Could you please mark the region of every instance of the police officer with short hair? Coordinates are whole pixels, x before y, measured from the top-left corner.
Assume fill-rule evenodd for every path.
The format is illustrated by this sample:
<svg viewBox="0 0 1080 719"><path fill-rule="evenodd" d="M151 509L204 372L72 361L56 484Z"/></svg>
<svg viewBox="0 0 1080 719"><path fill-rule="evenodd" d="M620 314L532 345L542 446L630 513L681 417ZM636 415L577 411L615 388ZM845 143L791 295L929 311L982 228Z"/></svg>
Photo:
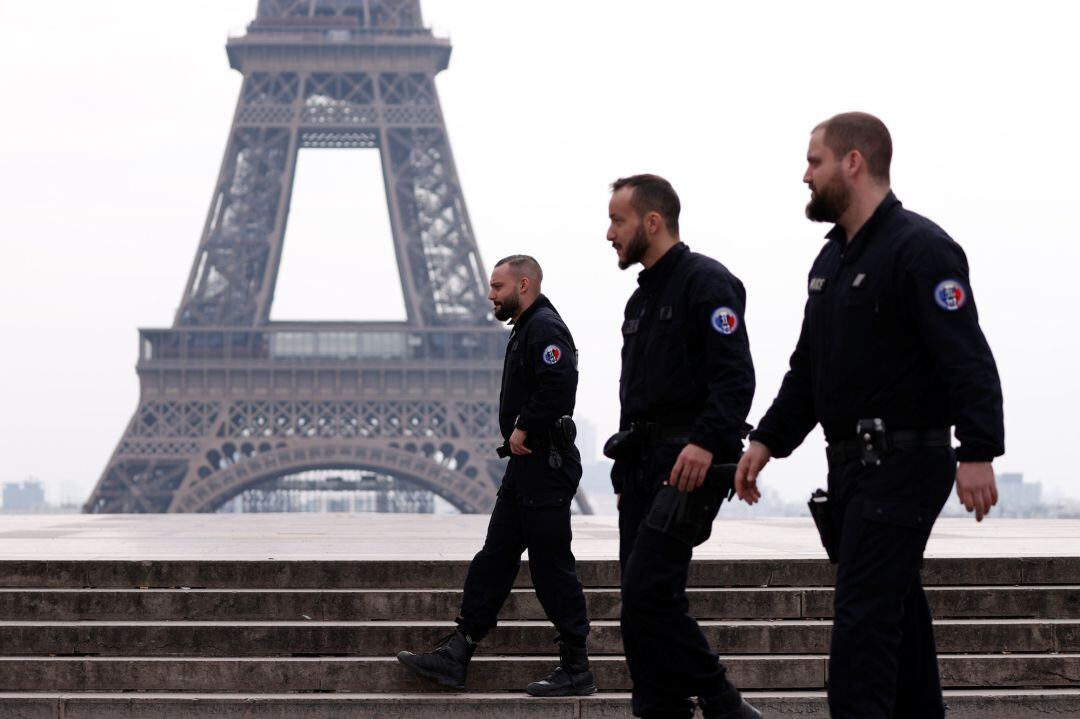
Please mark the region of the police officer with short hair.
<svg viewBox="0 0 1080 719"><path fill-rule="evenodd" d="M546 679L529 684L525 691L534 696L588 695L597 691L589 665L585 641L590 629L582 587L578 579L571 544L570 508L582 473L579 453L574 445L573 414L578 379L576 346L568 329L550 301L540 291L543 272L534 257L514 255L500 260L492 271L490 285L495 317L513 324L505 355L499 411L500 426L509 460L489 523L484 546L471 562L466 577L457 629L432 651L425 653L400 652L397 659L421 675L456 689L464 689L468 664L478 643L496 626L498 613L510 593L520 567L522 553L528 548L530 571L536 594L545 612L558 631L559 664Z"/></svg>
<svg viewBox="0 0 1080 719"><path fill-rule="evenodd" d="M996 365L979 324L964 251L936 224L904 208L890 189L891 137L881 120L864 113L844 113L819 124L811 134L804 178L812 193L805 212L810 220L836 223L808 276L808 296L801 332L778 395L755 431L735 477L739 497L752 504L760 497L756 479L770 457L787 457L819 422L828 443L828 494L814 496L825 505L815 512L826 548L837 563L834 619L828 676L829 707L833 719L942 719L944 712L930 612L920 578L920 563L932 527L955 482L960 500L980 520L998 500L991 460L1004 453L1002 398ZM953 426L960 446L953 451L950 430Z"/></svg>
<svg viewBox="0 0 1080 719"><path fill-rule="evenodd" d="M689 250L679 239L680 200L669 182L652 174L618 179L612 186L607 237L616 251L621 270L640 262L639 286L626 304L623 334L620 432L608 442L604 452L616 460L611 475L619 499L622 629L625 653L633 682L632 707L635 716L656 719L681 719L693 716L695 696L709 719L753 719L761 716L726 679L726 671L688 610L686 588L693 546L704 540L727 492L712 465L738 461L755 384L745 320L745 293L742 283L719 262Z"/></svg>

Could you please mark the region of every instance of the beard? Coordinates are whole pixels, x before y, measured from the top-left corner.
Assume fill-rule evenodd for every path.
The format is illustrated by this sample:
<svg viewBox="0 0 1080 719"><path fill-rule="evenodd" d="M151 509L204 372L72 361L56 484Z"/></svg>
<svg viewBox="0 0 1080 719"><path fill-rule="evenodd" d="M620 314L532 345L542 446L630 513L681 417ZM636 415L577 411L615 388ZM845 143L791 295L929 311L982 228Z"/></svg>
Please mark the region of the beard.
<svg viewBox="0 0 1080 719"><path fill-rule="evenodd" d="M494 307L494 315L497 320L502 321L506 321L512 318L517 312L520 307L520 300L519 296L515 294L511 294Z"/></svg>
<svg viewBox="0 0 1080 719"><path fill-rule="evenodd" d="M642 224L639 224L635 233L627 243L624 248L624 256L619 261L618 266L622 271L641 261L649 247L648 238L646 233Z"/></svg>
<svg viewBox="0 0 1080 719"><path fill-rule="evenodd" d="M812 195L811 199L806 206L805 212L808 219L817 222L837 222L850 206L851 200L851 192L839 175L834 175L828 182Z"/></svg>

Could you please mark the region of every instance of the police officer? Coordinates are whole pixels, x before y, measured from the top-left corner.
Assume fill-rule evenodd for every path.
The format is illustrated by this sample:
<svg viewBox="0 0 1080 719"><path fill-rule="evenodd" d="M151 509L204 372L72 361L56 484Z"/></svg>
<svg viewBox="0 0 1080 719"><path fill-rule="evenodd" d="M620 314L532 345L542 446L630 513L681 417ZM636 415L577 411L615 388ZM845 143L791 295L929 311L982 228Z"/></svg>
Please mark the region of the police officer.
<svg viewBox="0 0 1080 719"><path fill-rule="evenodd" d="M787 457L819 422L828 443L828 492L823 539L838 562L828 688L830 712L833 719L938 719L944 715L931 618L919 573L925 543L955 480L960 501L980 520L998 500L991 460L1004 452L1001 390L995 363L978 322L965 253L940 227L903 207L890 188L891 137L882 121L863 113L844 113L819 124L811 134L804 178L812 193L805 212L810 220L835 223L808 276L808 296L801 333L777 397L756 430L735 475L738 495L751 504L761 496L755 480L770 457ZM949 431L953 425L960 445L954 452Z"/></svg>
<svg viewBox="0 0 1080 719"><path fill-rule="evenodd" d="M738 461L754 388L754 374L744 316L745 292L742 283L719 262L693 252L679 240L680 200L669 182L655 175L636 175L615 181L609 205L610 224L607 234L622 270L640 262L639 286L626 304L623 333L620 434L609 440L606 452L616 460L611 475L619 500L622 617L621 624L625 652L633 683L632 708L635 716L657 719L681 719L694 715L693 697L697 697L707 718L750 719L761 716L726 679L726 671L688 610L686 587L693 546L704 539L723 499L709 471L713 464Z"/></svg>
<svg viewBox="0 0 1080 719"><path fill-rule="evenodd" d="M587 655L586 638L590 629L582 587L577 576L571 545L570 507L582 473L579 453L573 443L572 420L578 378L577 351L571 334L551 302L541 292L542 271L535 258L515 254L499 261L491 274L489 299L493 303L495 317L513 325L505 356L499 412L500 428L510 457L488 526L484 546L469 564L456 630L430 653L400 652L397 659L421 675L456 689L464 689L467 667L478 643L496 626L498 613L510 593L519 570L522 552L528 548L530 573L541 606L558 631L559 664L546 679L529 684L525 691L534 696L588 695L597 692Z"/></svg>

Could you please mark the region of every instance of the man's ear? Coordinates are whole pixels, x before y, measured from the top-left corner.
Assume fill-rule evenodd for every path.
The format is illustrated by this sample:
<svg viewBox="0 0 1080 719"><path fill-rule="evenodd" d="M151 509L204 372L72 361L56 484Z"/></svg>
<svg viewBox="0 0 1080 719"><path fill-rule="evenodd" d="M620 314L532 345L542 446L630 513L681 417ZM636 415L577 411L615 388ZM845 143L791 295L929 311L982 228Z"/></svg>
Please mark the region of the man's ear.
<svg viewBox="0 0 1080 719"><path fill-rule="evenodd" d="M531 282L528 276L522 275L519 280L519 294L525 294L528 290L531 285Z"/></svg>
<svg viewBox="0 0 1080 719"><path fill-rule="evenodd" d="M853 177L865 171L866 166L865 159L857 149L852 149L845 157L843 161L843 168L845 172L849 177Z"/></svg>
<svg viewBox="0 0 1080 719"><path fill-rule="evenodd" d="M650 211L644 216L643 221L645 225L646 232L650 235L658 234L661 230L664 224L663 219L659 213L655 211Z"/></svg>

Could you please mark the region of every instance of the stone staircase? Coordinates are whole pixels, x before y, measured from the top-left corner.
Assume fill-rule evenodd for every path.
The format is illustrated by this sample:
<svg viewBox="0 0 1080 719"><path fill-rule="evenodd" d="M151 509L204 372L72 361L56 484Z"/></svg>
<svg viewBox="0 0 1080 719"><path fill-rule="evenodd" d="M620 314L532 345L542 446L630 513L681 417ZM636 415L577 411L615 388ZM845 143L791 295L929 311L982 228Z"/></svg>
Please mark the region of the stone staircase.
<svg viewBox="0 0 1080 719"><path fill-rule="evenodd" d="M527 569L503 612L503 622L481 646L470 670L467 694L443 691L414 677L393 658L399 649L427 649L452 629L466 564L459 561L62 561L0 560L0 717L64 719L161 717L388 718L531 717L592 719L629 717L629 678L621 653L617 564L611 560L579 562L593 623L590 647L600 695L579 699L540 700L524 696L523 685L548 673L556 661L553 633L528 585ZM953 717L1004 718L1042 716L1080 717L1080 558L927 559L924 576L935 618L943 681ZM824 696L832 598L830 565L820 560L701 560L692 565L691 607L739 687L769 716L828 717Z"/></svg>

